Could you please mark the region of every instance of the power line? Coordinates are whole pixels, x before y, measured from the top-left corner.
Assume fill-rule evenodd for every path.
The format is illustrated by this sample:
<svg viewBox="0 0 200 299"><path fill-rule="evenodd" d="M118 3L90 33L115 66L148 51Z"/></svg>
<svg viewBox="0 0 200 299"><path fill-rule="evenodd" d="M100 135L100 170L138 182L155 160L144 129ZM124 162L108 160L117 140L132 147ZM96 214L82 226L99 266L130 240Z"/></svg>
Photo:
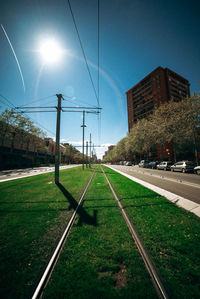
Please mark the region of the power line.
<svg viewBox="0 0 200 299"><path fill-rule="evenodd" d="M38 122L36 121L32 118L25 114L25 115L35 123L45 130L46 131L50 133L51 135L52 133L54 137L55 135L55 133L46 128ZM1 94L0 93L0 97L1 97L8 102L7 106L10 108L14 107L12 108L16 109L15 105L8 99L4 96Z"/></svg>
<svg viewBox="0 0 200 299"><path fill-rule="evenodd" d="M78 101L74 100L71 100L71 101L67 99L64 98L64 100L69 102L72 103L77 103L79 106L79 102L83 104L84 104L88 105L92 107L93 105L90 104L86 102L81 100L76 100ZM69 97L69 96L64 95L62 96L67 97L73 99L73 97Z"/></svg>
<svg viewBox="0 0 200 299"><path fill-rule="evenodd" d="M98 53L97 52L98 59L97 59L98 61L97 66L98 64L98 69L97 86L98 98L98 102L100 102L100 79L99 75L100 67L100 1L98 0L98 24L97 29L98 27L98 32L97 36L98 35L97 39L98 39L97 45ZM101 138L101 116L99 113L98 118L98 141L100 144Z"/></svg>
<svg viewBox="0 0 200 299"><path fill-rule="evenodd" d="M30 117L28 117L32 120L38 125L45 130L51 134L55 137L56 136L55 132L52 131L46 128L42 125Z"/></svg>
<svg viewBox="0 0 200 299"><path fill-rule="evenodd" d="M97 45L98 51L98 64L97 62L98 68L98 72L97 85L98 102L99 104L99 73L100 57L100 1L98 0L98 47Z"/></svg>
<svg viewBox="0 0 200 299"><path fill-rule="evenodd" d="M0 93L0 97L1 97L5 100L6 100L7 103L9 103L8 107L9 106L10 108L10 105L14 107L15 108L14 104L4 96L1 94Z"/></svg>
<svg viewBox="0 0 200 299"><path fill-rule="evenodd" d="M76 22L73 12L70 2L70 0L68 0L68 3L70 10L73 21L77 34L81 48L82 52L86 65L89 75L90 79L95 95L95 96L97 100L98 105L99 107L99 101L98 97L94 84L91 74L88 64L87 60L83 46L80 36Z"/></svg>
<svg viewBox="0 0 200 299"><path fill-rule="evenodd" d="M25 107L23 106L29 105L34 103L38 103L38 102L52 97L56 95L51 95L49 96L44 97L37 99L36 99L33 101L28 103L28 102L25 104L19 107Z"/></svg>

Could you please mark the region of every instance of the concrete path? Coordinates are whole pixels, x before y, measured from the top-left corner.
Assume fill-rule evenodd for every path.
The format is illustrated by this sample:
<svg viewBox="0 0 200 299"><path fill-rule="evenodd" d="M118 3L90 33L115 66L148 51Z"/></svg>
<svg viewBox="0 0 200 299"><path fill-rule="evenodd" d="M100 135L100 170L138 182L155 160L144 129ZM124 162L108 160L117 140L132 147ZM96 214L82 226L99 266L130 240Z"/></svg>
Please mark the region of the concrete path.
<svg viewBox="0 0 200 299"><path fill-rule="evenodd" d="M52 167L39 167L22 169L8 170L6 170L0 171L0 182L3 182L18 179L32 176L44 174L45 173L54 172L55 168L54 166ZM77 164L73 164L71 165L60 166L60 170L67 169L79 166L81 166Z"/></svg>

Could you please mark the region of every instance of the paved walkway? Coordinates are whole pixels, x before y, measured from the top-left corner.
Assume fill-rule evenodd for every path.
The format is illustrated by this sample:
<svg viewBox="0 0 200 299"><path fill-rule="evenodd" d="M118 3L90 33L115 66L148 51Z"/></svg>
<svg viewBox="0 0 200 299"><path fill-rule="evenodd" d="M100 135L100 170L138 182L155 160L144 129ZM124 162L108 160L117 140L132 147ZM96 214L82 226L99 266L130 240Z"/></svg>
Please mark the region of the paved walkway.
<svg viewBox="0 0 200 299"><path fill-rule="evenodd" d="M121 174L130 179L133 181L134 181L155 192L163 196L169 200L173 203L174 203L178 206L184 208L184 209L189 211L200 217L200 205L187 199L180 196L171 192L165 190L159 187L153 185L140 179L134 177L134 175L130 175L118 170L113 167L109 165L104 165L106 166Z"/></svg>
<svg viewBox="0 0 200 299"><path fill-rule="evenodd" d="M55 168L54 166L52 167L39 167L22 169L8 170L6 170L0 171L0 182L3 182L18 179L32 176L44 174L45 173L54 172ZM71 168L79 166L78 164L74 164L70 165L60 166L60 170Z"/></svg>

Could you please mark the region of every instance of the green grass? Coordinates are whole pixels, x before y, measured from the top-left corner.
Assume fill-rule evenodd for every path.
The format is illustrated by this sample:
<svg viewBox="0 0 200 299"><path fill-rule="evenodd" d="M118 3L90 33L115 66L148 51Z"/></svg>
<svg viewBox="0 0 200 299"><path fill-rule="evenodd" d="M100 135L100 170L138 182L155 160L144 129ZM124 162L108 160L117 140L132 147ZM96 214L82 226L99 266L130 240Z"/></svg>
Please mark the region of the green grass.
<svg viewBox="0 0 200 299"><path fill-rule="evenodd" d="M84 170L84 177L80 167L61 171L60 180L65 186L74 202L67 200L64 194L54 183L54 177L52 173L6 182L0 184L0 253L0 292L1 298L29 298L32 294L37 282L61 235L73 211L73 203L78 200L89 179L91 172Z"/></svg>
<svg viewBox="0 0 200 299"><path fill-rule="evenodd" d="M72 230L50 281L44 293L44 298L134 298L155 298L156 295L149 276L145 268L142 260L137 250L115 200L104 177L102 172L98 171L94 178L86 196L83 207Z"/></svg>
<svg viewBox="0 0 200 299"><path fill-rule="evenodd" d="M136 227L146 246L169 288L172 298L199 298L200 290L200 219L192 213L186 211L169 202L169 201L150 190L145 188L140 185L109 169L105 168L109 178L118 195L123 206L124 206L133 223Z"/></svg>
<svg viewBox="0 0 200 299"><path fill-rule="evenodd" d="M80 210L77 219L47 288L44 293L44 298L157 298L152 286L151 281L119 210L101 171L98 170L89 189L83 206ZM76 206L77 202L91 175L91 170L86 168L83 173L80 167L62 171L60 178L61 183L60 188L54 184L53 173L0 183L0 298L30 298L43 271L68 221ZM172 298L199 298L200 275L200 225L200 219L194 215L172 204L164 198L108 168L104 168L122 203L143 240L153 259L169 288Z"/></svg>

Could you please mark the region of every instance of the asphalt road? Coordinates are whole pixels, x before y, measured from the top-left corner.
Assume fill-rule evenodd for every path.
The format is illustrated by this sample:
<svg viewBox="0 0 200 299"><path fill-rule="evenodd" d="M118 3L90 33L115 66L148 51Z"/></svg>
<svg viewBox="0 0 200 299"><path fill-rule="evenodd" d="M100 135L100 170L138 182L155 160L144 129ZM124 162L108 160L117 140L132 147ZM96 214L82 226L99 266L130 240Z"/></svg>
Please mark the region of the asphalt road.
<svg viewBox="0 0 200 299"><path fill-rule="evenodd" d="M42 174L50 172L52 172L56 169L55 168L54 166L50 167L39 167L22 169L8 170L4 170L0 171L0 182L16 179L26 177ZM79 166L76 164L72 164L74 165L70 165L60 166L60 170L70 168Z"/></svg>
<svg viewBox="0 0 200 299"><path fill-rule="evenodd" d="M130 166L112 165L112 167L151 184L171 192L185 198L197 203L200 204L200 176L195 174L189 173L184 173L167 171L150 169L144 168L140 168L137 166Z"/></svg>

